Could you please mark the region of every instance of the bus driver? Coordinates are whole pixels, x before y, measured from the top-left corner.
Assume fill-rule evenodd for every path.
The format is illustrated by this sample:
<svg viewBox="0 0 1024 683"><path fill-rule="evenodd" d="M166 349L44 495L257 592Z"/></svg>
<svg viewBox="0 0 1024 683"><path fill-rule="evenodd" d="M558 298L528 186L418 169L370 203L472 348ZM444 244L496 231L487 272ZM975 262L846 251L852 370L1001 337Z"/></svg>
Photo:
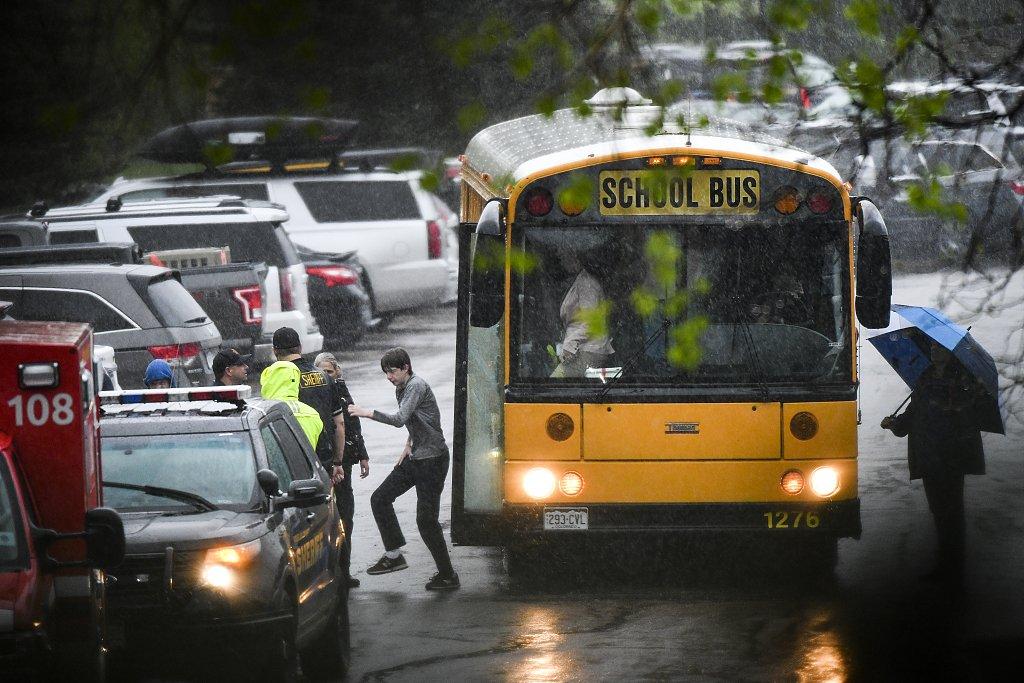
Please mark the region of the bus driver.
<svg viewBox="0 0 1024 683"><path fill-rule="evenodd" d="M597 336L591 334L590 319L611 306L597 277L603 270L597 250L593 249L580 254L578 258L570 251L563 252L562 265L568 272L579 271L562 301L560 309L560 316L565 332L559 354L559 362L551 377L584 377L587 367L603 368L614 351L607 333Z"/></svg>

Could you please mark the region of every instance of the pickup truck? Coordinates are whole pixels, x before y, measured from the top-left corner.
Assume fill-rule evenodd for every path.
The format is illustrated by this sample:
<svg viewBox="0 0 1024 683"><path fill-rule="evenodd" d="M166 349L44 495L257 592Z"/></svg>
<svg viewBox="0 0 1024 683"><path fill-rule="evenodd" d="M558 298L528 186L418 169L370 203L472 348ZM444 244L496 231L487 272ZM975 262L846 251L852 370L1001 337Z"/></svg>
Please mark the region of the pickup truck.
<svg viewBox="0 0 1024 683"><path fill-rule="evenodd" d="M265 294L264 283L268 270L264 263L230 263L230 256L221 249L171 250L144 254L134 243L112 244L101 243L49 245L49 236L45 230L34 232L25 230L23 221L18 227L22 245L30 234L37 241L34 245L0 249L0 269L7 266L62 263L114 263L118 264L149 263L176 268L180 271L182 284L199 303L219 330L225 346L243 353L255 353L260 358L270 359L270 347L261 343ZM0 223L0 245L7 230L12 224Z"/></svg>

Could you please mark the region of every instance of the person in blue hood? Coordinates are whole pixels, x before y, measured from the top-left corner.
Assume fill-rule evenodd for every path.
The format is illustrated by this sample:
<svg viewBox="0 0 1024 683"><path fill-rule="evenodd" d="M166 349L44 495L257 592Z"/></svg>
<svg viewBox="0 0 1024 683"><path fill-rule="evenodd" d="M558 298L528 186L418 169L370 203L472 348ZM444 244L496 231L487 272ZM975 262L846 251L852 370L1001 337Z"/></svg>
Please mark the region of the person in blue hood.
<svg viewBox="0 0 1024 683"><path fill-rule="evenodd" d="M171 388L175 386L172 369L166 361L161 359L155 359L148 364L145 374L144 383L147 389L152 389Z"/></svg>

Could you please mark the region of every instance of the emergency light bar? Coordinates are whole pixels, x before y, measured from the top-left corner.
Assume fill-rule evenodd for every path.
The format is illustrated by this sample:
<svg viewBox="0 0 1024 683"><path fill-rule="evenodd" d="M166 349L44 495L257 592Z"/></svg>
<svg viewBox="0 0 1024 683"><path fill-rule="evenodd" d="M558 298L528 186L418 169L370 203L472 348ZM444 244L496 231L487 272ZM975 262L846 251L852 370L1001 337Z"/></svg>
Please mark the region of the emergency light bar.
<svg viewBox="0 0 1024 683"><path fill-rule="evenodd" d="M155 389L111 391L100 392L100 405L158 403L189 402L209 401L240 402L250 397L252 390L247 384L239 386Z"/></svg>

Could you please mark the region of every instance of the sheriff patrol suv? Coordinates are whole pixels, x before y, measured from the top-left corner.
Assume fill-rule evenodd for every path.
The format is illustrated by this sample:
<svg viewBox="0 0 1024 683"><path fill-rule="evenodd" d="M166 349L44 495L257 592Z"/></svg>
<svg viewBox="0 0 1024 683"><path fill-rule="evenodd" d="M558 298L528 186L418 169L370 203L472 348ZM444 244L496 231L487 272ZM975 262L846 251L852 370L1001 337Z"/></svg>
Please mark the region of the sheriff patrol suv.
<svg viewBox="0 0 1024 683"><path fill-rule="evenodd" d="M101 440L104 501L122 516L127 544L124 562L111 572L107 587L110 640L133 654L181 652L193 645L216 648L217 660L237 673L247 671L256 679L289 680L296 677L299 665L308 679L323 680L344 676L349 654L347 587L338 562L344 534L328 477L286 403L248 398L249 386L109 392L101 393Z"/></svg>

